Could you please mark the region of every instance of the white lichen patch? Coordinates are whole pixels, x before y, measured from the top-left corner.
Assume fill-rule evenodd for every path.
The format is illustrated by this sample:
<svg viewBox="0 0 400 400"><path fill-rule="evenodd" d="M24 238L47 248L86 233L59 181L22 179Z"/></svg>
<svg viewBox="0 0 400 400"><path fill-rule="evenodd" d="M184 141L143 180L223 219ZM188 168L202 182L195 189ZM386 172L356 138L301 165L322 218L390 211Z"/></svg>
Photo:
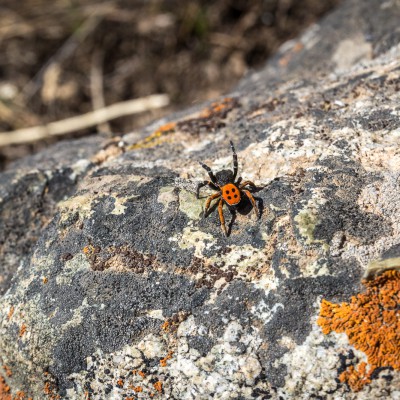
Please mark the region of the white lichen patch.
<svg viewBox="0 0 400 400"><path fill-rule="evenodd" d="M80 188L81 190L78 194L58 203L61 215L61 223L65 222L69 219L71 215L78 213L80 221L91 217L93 204L98 201L105 195L112 197L114 200L114 207L110 213L114 215L121 215L125 213L126 208L125 203L139 197L138 195L120 196L121 188L126 187L133 183L139 186L144 185L152 180L152 178L138 175L121 176L111 175L105 175L100 177L94 177L85 181L85 185Z"/></svg>
<svg viewBox="0 0 400 400"><path fill-rule="evenodd" d="M385 223L391 228L387 230L387 235L383 235L376 240L370 243L361 245L358 243L346 243L342 253L343 259L350 259L356 257L366 269L368 264L375 260L380 259L383 253L400 242L400 197L398 194L400 172L385 172L380 181L376 181L364 187L359 195L357 203L363 212L374 214L382 218Z"/></svg>
<svg viewBox="0 0 400 400"><path fill-rule="evenodd" d="M203 250L214 242L214 237L211 235L201 231L195 229L191 227L184 227L182 234L179 234L169 239L172 242L176 242L178 246L182 249L188 249L195 248L194 255L197 257L202 258Z"/></svg>
<svg viewBox="0 0 400 400"><path fill-rule="evenodd" d="M112 211L111 210L111 214L116 215L121 215L125 213L126 207L124 204L129 200L133 199L131 195L129 198L119 196L116 192L114 195L113 193L114 201L114 207ZM136 197L140 197L138 196L133 196Z"/></svg>
<svg viewBox="0 0 400 400"><path fill-rule="evenodd" d="M87 159L81 159L72 164L71 166L72 172L69 176L70 181L74 181L78 178L77 177L81 175L87 171L91 164L91 162Z"/></svg>
<svg viewBox="0 0 400 400"><path fill-rule="evenodd" d="M202 334L202 328L195 325L193 317L189 317L184 323L184 327L178 329L179 344L168 368L168 372L173 379L174 384L168 387L167 393L174 398L196 399L198 398L233 399L243 396L248 399L257 385L266 386L266 383L256 382L262 371L261 365L256 355L256 349L260 346L261 341L257 334L250 335L238 321L230 321L221 337L215 338L216 342L207 355L193 359L187 349L187 336Z"/></svg>
<svg viewBox="0 0 400 400"><path fill-rule="evenodd" d="M58 285L67 285L71 284L73 278L78 271L86 271L91 270L90 264L84 254L80 253L75 255L75 256L65 262L64 267L61 273L56 277L56 281Z"/></svg>
<svg viewBox="0 0 400 400"><path fill-rule="evenodd" d="M329 269L327 264L325 260L321 259L320 259L313 262L306 264L306 266L302 268L301 272L303 277L314 277L318 276L329 275Z"/></svg>
<svg viewBox="0 0 400 400"><path fill-rule="evenodd" d="M73 310L70 310L74 312L73 313L69 320L61 327L64 332L68 329L75 326L79 326L82 322L84 317L83 318L82 311L83 311L89 307L87 300L87 298L84 298L80 306L79 306ZM55 316L58 311L57 309L54 314Z"/></svg>
<svg viewBox="0 0 400 400"><path fill-rule="evenodd" d="M233 267L238 274L236 277L256 283L260 280L254 277L256 271L269 263L264 249L256 248L250 245L239 246L233 245L228 247L231 251L205 259L210 263L220 265L221 270L225 271L229 270L229 267ZM273 284L274 276L273 272L269 268L269 273L263 276L267 280L263 283L269 287Z"/></svg>
<svg viewBox="0 0 400 400"><path fill-rule="evenodd" d="M196 326L193 317L189 317L178 329L176 344L171 352L167 347L167 342L152 334L147 335L138 344L127 346L113 353L107 354L99 350L86 359L87 366L86 371L71 374L68 378L74 382L74 386L68 393L69 398L78 398L85 395L86 382L90 381L91 393L90 397L94 400L107 399L118 399L124 396L131 396L137 399L146 399L150 398L163 399L173 398L186 399L208 398L221 399L233 399L239 396L249 397L256 386L266 384L256 382L262 371L260 362L254 354L261 342L259 338L247 333L244 327L234 320L229 323L222 337L217 338L217 343L205 357L201 356L198 351L188 347L188 338L192 335L204 335L209 332L202 326ZM145 360L156 360L168 355L165 363L159 362L146 363ZM163 393L157 391L154 381L162 383Z"/></svg>
<svg viewBox="0 0 400 400"><path fill-rule="evenodd" d="M157 319L164 321L165 319L163 315L163 310L161 309L157 309L155 310L151 310L147 312L147 315L152 318Z"/></svg>
<svg viewBox="0 0 400 400"><path fill-rule="evenodd" d="M284 387L278 389L278 394L284 399L290 399L309 400L311 395L328 396L328 393L335 391L335 396L328 398L339 399L344 398L345 387L338 389L336 379L338 376L338 370L341 366L341 362L338 353L347 354L351 348L346 335L332 333L335 337L335 343L329 346L326 346L327 337L324 335L314 319L312 331L302 345L297 345L289 351L280 359L275 362L275 367L279 367L282 363L286 368L285 383Z"/></svg>
<svg viewBox="0 0 400 400"><path fill-rule="evenodd" d="M272 308L267 305L264 300L262 300L257 304L252 306L251 310L252 314L262 321L264 325L268 324L272 319L277 312L284 309L284 305L281 303L275 303L273 307Z"/></svg>
<svg viewBox="0 0 400 400"><path fill-rule="evenodd" d="M0 316L0 348L2 349L1 360L2 365L12 366L12 372L15 372L17 364L20 369L34 371L39 375L44 372L41 367L37 362L38 360L42 361L47 365L51 365L52 361L52 352L50 346L43 346L43 337L53 338L57 337L53 325L48 324L49 316L43 314L37 304L41 296L37 295L31 300L16 304L6 295L1 299ZM40 379L36 379L32 384L31 389L41 393L43 389L43 384ZM12 342L8 341L6 333L11 328L15 335Z"/></svg>
<svg viewBox="0 0 400 400"><path fill-rule="evenodd" d="M172 186L164 186L166 187L162 187L159 191L159 194L157 198L157 202L163 204L165 210L169 208L170 203L178 201L178 197L176 193L176 188Z"/></svg>
<svg viewBox="0 0 400 400"><path fill-rule="evenodd" d="M167 348L166 348L164 340L160 337L150 334L146 338L142 340L138 343L137 348L143 353L145 357L150 359L155 358L167 353Z"/></svg>
<svg viewBox="0 0 400 400"><path fill-rule="evenodd" d="M319 207L324 204L325 204L327 200L324 196L322 190L318 189L313 189L313 196L307 202L300 212L294 217L294 221L297 223L297 227L300 233L305 240L305 243L309 245L317 243L323 243L323 241L315 238L314 235L315 228L319 221Z"/></svg>
<svg viewBox="0 0 400 400"><path fill-rule="evenodd" d="M77 398L84 396L89 380L91 389L90 397L94 400L112 400L128 396L138 399L161 398L197 399L208 398L220 399L251 398L253 390L257 387L266 390L267 384L258 379L262 371L261 363L255 354L262 342L256 330L250 334L247 328L235 320L229 321L222 335L214 338L215 344L206 355L202 356L196 349L190 348L188 341L193 335L211 335L203 325L196 325L194 318L191 316L179 325L173 352L168 346L168 342L152 334L147 335L137 345L127 345L123 349L108 354L98 350L86 359L87 370L72 374L68 378L74 382L74 387L68 391L68 398ZM162 383L163 393L159 392L154 385L155 381ZM147 362L151 360L157 360L168 355L164 362Z"/></svg>
<svg viewBox="0 0 400 400"><path fill-rule="evenodd" d="M123 394L136 398L145 399L150 398L150 394L156 392L150 380L152 376L146 374L142 371L145 367L143 355L136 345L126 345L122 349L112 353L105 353L99 349L86 358L87 370L71 374L67 378L74 382L74 388L68 389L67 398L76 399L85 398L87 391L87 385L88 374L94 376L94 379L90 379L90 387L92 392L90 396L92 400L112 400L121 399Z"/></svg>
<svg viewBox="0 0 400 400"><path fill-rule="evenodd" d="M72 214L78 213L80 220L87 219L91 216L92 212L92 203L95 198L93 194L88 192L83 194L73 196L69 198L58 203L59 208L61 216L60 221L62 223L66 222Z"/></svg>

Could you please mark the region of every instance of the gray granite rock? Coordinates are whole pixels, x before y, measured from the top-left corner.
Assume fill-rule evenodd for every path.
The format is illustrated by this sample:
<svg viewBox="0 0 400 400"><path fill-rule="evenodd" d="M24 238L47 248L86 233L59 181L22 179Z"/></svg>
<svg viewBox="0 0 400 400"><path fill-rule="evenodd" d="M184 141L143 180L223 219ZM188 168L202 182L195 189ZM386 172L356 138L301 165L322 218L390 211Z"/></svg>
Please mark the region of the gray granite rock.
<svg viewBox="0 0 400 400"><path fill-rule="evenodd" d="M169 117L104 148L98 138L63 143L12 166L0 176L1 241L0 360L13 374L1 374L14 393L21 390L35 400L58 395L66 399L168 398L173 399L358 399L400 396L400 376L398 370L377 371L371 383L355 393L338 379L341 370L365 356L350 345L346 334L324 335L316 323L322 298L341 303L363 289L360 281L369 263L382 257L399 257L400 227L399 165L400 95L399 1L348 1L298 39L286 44L262 71L250 73L228 97ZM207 177L197 161L207 162L215 171L232 166L229 139L236 145L242 179L255 181L259 189L254 193L262 215L257 219L250 204L242 204L235 218L224 208L231 235L226 237L220 228L217 210L203 218L206 191L201 199L195 197L197 183Z"/></svg>

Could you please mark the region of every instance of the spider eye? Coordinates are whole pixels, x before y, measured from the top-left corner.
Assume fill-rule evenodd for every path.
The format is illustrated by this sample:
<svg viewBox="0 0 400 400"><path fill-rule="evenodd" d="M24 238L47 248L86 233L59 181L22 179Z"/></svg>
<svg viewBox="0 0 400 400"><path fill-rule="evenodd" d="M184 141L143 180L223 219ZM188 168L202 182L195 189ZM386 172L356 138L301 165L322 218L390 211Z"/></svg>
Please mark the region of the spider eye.
<svg viewBox="0 0 400 400"><path fill-rule="evenodd" d="M230 200L231 200L231 196L226 197Z"/></svg>
<svg viewBox="0 0 400 400"><path fill-rule="evenodd" d="M239 196L235 194L234 197L235 198L237 198Z"/></svg>
<svg viewBox="0 0 400 400"><path fill-rule="evenodd" d="M235 192L235 190L236 189L232 188L232 192Z"/></svg>
<svg viewBox="0 0 400 400"><path fill-rule="evenodd" d="M225 193L228 194L229 194L229 190L226 190ZM232 191L233 191L233 190L232 189Z"/></svg>

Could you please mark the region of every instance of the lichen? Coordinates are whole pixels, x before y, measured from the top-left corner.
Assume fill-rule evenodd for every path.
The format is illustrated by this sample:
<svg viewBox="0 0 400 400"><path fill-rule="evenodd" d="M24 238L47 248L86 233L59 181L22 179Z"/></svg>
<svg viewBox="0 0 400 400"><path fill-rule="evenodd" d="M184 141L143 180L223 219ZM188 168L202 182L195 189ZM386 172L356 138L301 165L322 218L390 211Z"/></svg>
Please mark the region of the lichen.
<svg viewBox="0 0 400 400"><path fill-rule="evenodd" d="M154 147L170 140L172 135L178 131L186 132L194 134L198 133L203 128L211 131L225 125L222 121L232 109L238 107L239 103L235 98L227 97L216 102L210 103L212 104L194 115L196 116L186 118L176 122L169 122L161 126L151 133L150 135L127 147L127 151Z"/></svg>
<svg viewBox="0 0 400 400"><path fill-rule="evenodd" d="M25 392L21 391L17 391L14 396L10 387L6 382L3 376L0 375L0 399L3 400L32 400L32 397L28 397ZM7 373L8 378L10 375ZM9 370L6 371L8 372Z"/></svg>
<svg viewBox="0 0 400 400"><path fill-rule="evenodd" d="M129 146L127 150L133 150L145 148L150 148L157 145L161 143L163 138L164 138L169 134L175 132L176 126L176 122L171 122L163 125L157 129L151 134L143 139Z"/></svg>
<svg viewBox="0 0 400 400"><path fill-rule="evenodd" d="M315 237L315 232L316 228L320 221L319 218L319 207L325 204L326 200L323 194L319 190L313 189L313 198L309 200L305 207L293 218L297 225L300 235L304 238L305 244L309 245L318 243L323 244L323 240L317 239Z"/></svg>
<svg viewBox="0 0 400 400"><path fill-rule="evenodd" d="M362 362L356 367L350 365L339 377L340 381L345 382L355 391L361 390L366 384L370 383L373 372L379 367L390 367L396 370L400 370L400 321L399 317L400 297L400 271L389 270L372 280L363 282L367 289L365 293L360 293L352 297L349 303L335 304L326 300L322 300L318 323L322 328L323 334L328 334L333 331L347 334L350 344L359 350L365 353L368 359L368 363Z"/></svg>
<svg viewBox="0 0 400 400"><path fill-rule="evenodd" d="M201 217L203 211L204 201L203 199L197 199L195 194L185 190L181 190L179 194L179 209L188 216L189 219L194 220L199 220Z"/></svg>

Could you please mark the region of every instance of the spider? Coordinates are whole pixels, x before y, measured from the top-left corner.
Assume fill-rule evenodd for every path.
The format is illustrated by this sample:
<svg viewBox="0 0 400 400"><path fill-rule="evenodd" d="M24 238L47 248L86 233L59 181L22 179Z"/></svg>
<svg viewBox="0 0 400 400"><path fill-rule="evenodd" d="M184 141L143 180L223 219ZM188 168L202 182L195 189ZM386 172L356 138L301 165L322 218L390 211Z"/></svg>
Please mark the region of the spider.
<svg viewBox="0 0 400 400"><path fill-rule="evenodd" d="M245 187L249 186L254 189L257 189L254 183L250 181L245 181L241 183L242 179L240 176L235 183L238 170L238 166L237 155L232 141L230 141L231 148L233 153L233 171L229 170L221 170L214 175L211 168L199 161L200 164L208 173L210 180L199 182L196 193L198 199L199 197L200 188L207 185L218 192L208 197L206 202L204 216L206 217L212 200L220 198L218 204L218 210L221 226L226 236L228 236L228 232L225 223L225 219L223 213L223 205L226 203L230 211L232 212L237 209L243 197L245 196L249 199L256 214L259 218L259 211L253 196Z"/></svg>

